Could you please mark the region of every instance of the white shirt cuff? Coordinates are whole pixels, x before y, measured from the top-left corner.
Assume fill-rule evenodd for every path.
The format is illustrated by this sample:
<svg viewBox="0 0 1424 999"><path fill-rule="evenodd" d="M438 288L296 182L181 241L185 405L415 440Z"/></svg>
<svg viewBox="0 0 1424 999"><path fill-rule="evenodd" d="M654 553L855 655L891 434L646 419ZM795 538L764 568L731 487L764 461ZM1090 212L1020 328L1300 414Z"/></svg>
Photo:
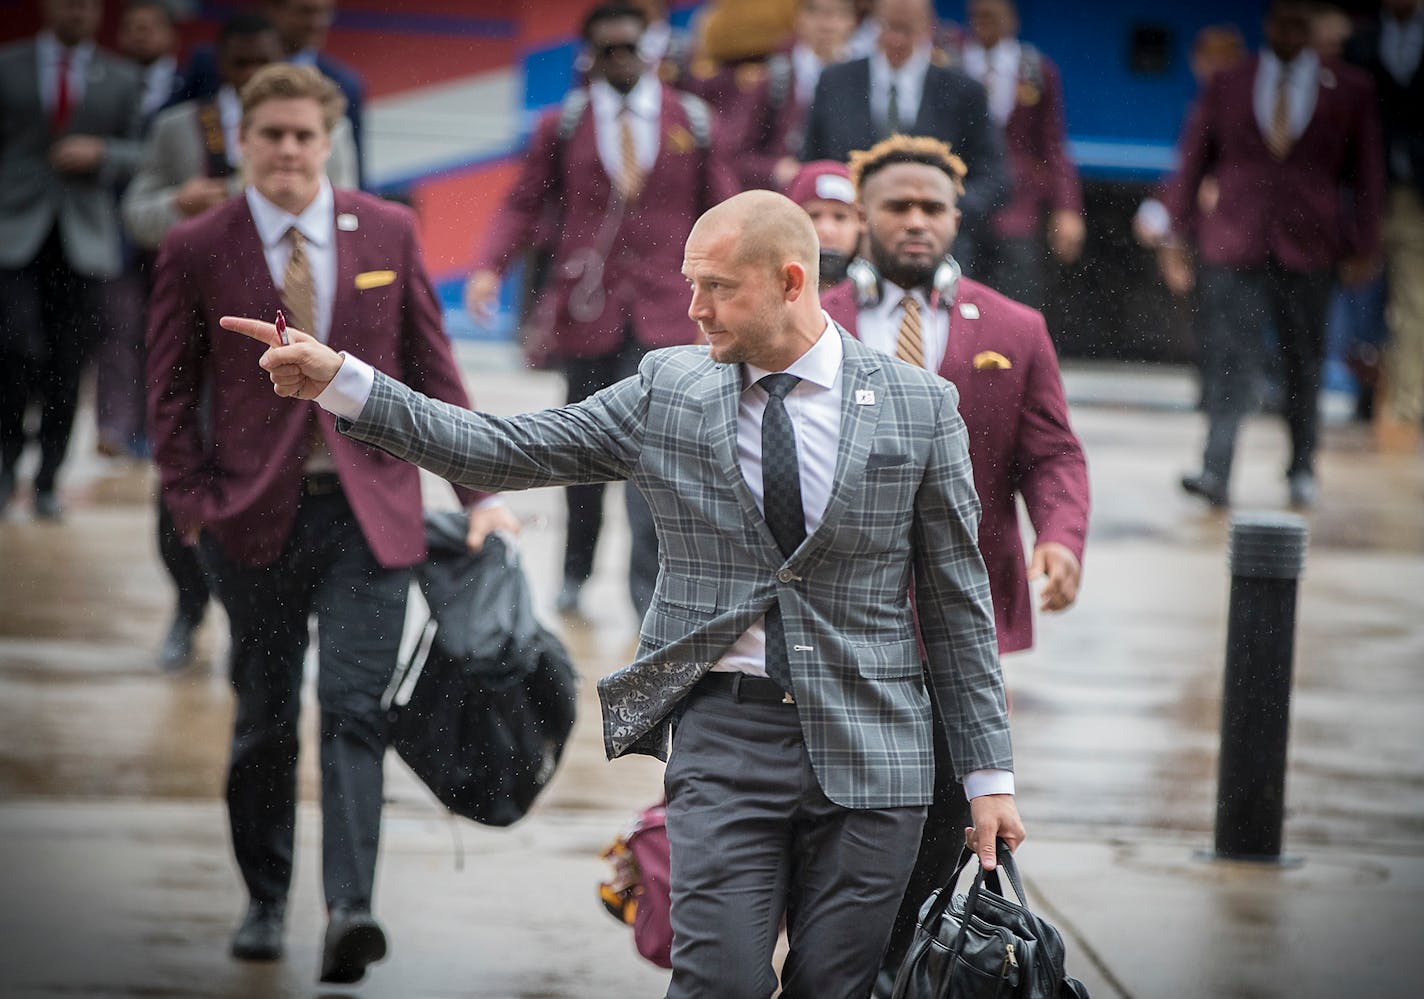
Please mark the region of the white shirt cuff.
<svg viewBox="0 0 1424 999"><path fill-rule="evenodd" d="M1164 204L1156 199L1148 198L1140 204L1136 214L1140 225L1149 233L1159 239L1165 238L1170 232L1171 227L1170 216Z"/></svg>
<svg viewBox="0 0 1424 999"><path fill-rule="evenodd" d="M1012 771L992 769L972 771L964 780L965 798L971 800L976 797L993 794L1015 794L1014 777Z"/></svg>
<svg viewBox="0 0 1424 999"><path fill-rule="evenodd" d="M361 414L373 388L375 371L372 366L342 351L343 364L329 384L313 401L335 416L349 420L356 420Z"/></svg>

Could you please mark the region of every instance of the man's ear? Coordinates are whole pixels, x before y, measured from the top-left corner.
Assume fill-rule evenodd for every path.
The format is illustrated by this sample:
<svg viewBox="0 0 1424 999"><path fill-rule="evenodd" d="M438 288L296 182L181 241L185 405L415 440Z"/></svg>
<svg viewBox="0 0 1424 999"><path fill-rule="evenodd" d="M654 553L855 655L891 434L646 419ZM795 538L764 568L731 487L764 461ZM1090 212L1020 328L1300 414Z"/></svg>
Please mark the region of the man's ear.
<svg viewBox="0 0 1424 999"><path fill-rule="evenodd" d="M787 302L796 302L804 292L808 281L808 274L806 266L798 261L792 261L782 266L782 272L784 297Z"/></svg>

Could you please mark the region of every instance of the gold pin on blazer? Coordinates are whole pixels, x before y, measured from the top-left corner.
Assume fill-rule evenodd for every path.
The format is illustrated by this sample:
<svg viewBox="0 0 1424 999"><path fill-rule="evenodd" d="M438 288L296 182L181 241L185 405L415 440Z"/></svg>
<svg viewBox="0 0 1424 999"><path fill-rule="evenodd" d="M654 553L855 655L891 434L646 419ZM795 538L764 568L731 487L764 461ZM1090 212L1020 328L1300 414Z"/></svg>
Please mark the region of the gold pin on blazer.
<svg viewBox="0 0 1424 999"><path fill-rule="evenodd" d="M1007 357L996 351L989 350L977 353L973 359L973 367L977 370L1004 370L1012 368L1012 364Z"/></svg>
<svg viewBox="0 0 1424 999"><path fill-rule="evenodd" d="M392 283L396 277L396 272L389 270L381 270L358 273L355 277L354 283L357 290L366 290L381 287Z"/></svg>

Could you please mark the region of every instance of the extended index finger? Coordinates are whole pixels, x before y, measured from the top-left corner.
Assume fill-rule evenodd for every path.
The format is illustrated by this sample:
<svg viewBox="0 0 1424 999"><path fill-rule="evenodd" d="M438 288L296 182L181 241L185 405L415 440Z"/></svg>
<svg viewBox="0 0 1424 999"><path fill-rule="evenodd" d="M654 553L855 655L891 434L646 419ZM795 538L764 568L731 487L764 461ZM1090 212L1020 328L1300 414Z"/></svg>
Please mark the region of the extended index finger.
<svg viewBox="0 0 1424 999"><path fill-rule="evenodd" d="M225 329L245 335L270 347L279 347L283 345L272 323L250 318L231 316L222 316L219 324Z"/></svg>

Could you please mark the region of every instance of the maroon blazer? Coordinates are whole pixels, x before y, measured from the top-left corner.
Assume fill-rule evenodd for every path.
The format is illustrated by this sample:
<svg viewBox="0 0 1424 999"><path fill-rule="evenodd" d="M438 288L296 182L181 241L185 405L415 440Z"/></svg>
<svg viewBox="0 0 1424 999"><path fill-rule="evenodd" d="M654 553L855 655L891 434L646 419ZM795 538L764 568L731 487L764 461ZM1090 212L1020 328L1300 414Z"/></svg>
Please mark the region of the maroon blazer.
<svg viewBox="0 0 1424 999"><path fill-rule="evenodd" d="M219 328L223 314L271 318L280 304L246 200L240 194L212 211L177 225L163 241L157 260L147 336L148 408L163 496L181 534L204 527L232 559L253 566L269 564L278 557L294 525L310 428L315 420L333 456L351 509L376 559L385 567L410 566L426 556L418 469L375 448L352 441L334 430L334 418L314 403L278 398L257 361L263 349L251 340ZM443 327L439 304L420 257L413 213L358 190L335 190L335 212L356 221L335 227L338 264L329 343L336 350L347 350L388 374L452 405L469 406ZM459 490L467 503L480 494Z"/></svg>
<svg viewBox="0 0 1424 999"><path fill-rule="evenodd" d="M677 91L663 86L659 151L638 198L624 209L598 155L593 108L586 108L566 142L558 137L561 108L550 109L540 120L523 159L521 171L485 238L475 267L503 272L520 250L530 247L530 233L545 232L552 236L553 262L525 332L526 351L534 363L606 355L619 347L627 324L640 344L649 348L692 343L697 330L687 315L688 292L678 267L694 220L706 209L737 192L732 172L724 159L716 121L712 121L710 148L699 147ZM562 205L561 217L550 226L546 206Z"/></svg>
<svg viewBox="0 0 1424 999"><path fill-rule="evenodd" d="M1179 142L1180 165L1168 183L1164 199L1176 233L1193 235L1203 263L1241 269L1262 266L1271 255L1287 268L1300 272L1327 271L1349 257L1372 257L1379 253L1383 197L1383 164L1373 85L1365 73L1333 59L1322 60L1314 115L1283 161L1271 154L1252 107L1258 56L1215 76L1192 111ZM1220 192L1215 212L1201 216L1197 196L1203 177L1215 176Z"/></svg>
<svg viewBox="0 0 1424 999"><path fill-rule="evenodd" d="M799 157L808 106L796 100L796 75L789 48L765 58L724 66L710 78L698 82L694 90L718 112L740 186L745 189L777 189L772 176L776 163L786 156Z"/></svg>
<svg viewBox="0 0 1424 999"><path fill-rule="evenodd" d="M1022 494L1039 543L1061 542L1082 562L1089 512L1089 485L1083 448L1070 426L1056 355L1041 314L967 278L961 279L951 317L948 349L938 374L955 385L960 394L959 411L969 435L969 451L982 511L978 542L988 570L1000 652L1007 653L1032 646L1033 613L1015 497ZM822 295L821 306L852 335L857 335L858 308L850 282L843 282ZM978 319L965 318L961 306L977 307Z"/></svg>
<svg viewBox="0 0 1424 999"><path fill-rule="evenodd" d="M1047 213L1064 210L1082 212L1082 194L1078 173L1067 152L1061 78L1056 67L1046 56L1036 53L1038 65L1037 80L1032 79L1021 70L1016 89L1016 103L1005 125L1005 144L1013 185L1008 201L993 218L994 232L1003 237L1028 237L1038 233Z"/></svg>

